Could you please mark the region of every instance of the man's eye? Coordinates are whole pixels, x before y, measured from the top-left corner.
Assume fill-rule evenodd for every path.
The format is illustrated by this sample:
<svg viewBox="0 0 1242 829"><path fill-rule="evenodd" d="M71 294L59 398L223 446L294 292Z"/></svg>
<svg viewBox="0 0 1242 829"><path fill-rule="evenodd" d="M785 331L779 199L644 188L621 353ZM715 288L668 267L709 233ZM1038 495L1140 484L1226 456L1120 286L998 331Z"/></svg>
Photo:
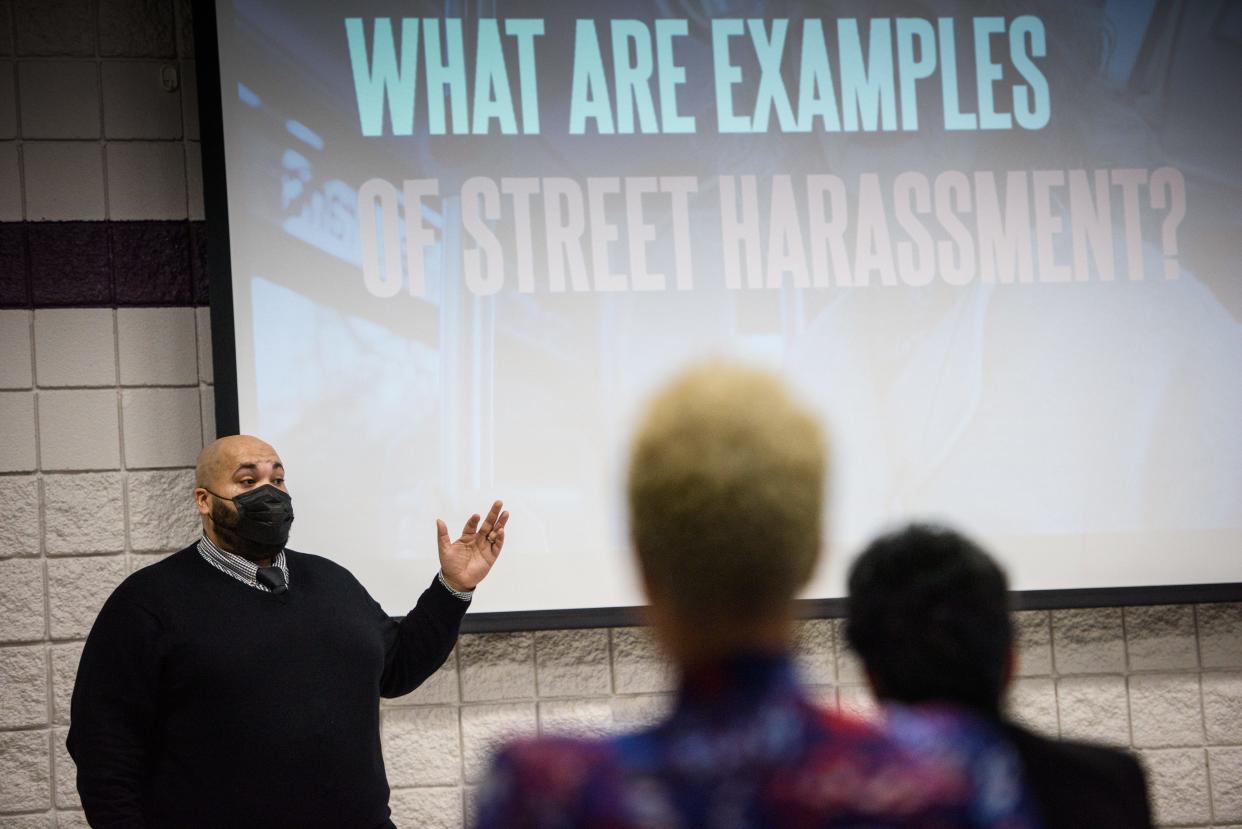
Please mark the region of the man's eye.
<svg viewBox="0 0 1242 829"><path fill-rule="evenodd" d="M277 485L282 485L285 483L285 479L281 478L278 478L273 481Z"/></svg>
<svg viewBox="0 0 1242 829"><path fill-rule="evenodd" d="M255 483L254 479L249 478L241 480L241 483L246 486L253 485Z"/></svg>

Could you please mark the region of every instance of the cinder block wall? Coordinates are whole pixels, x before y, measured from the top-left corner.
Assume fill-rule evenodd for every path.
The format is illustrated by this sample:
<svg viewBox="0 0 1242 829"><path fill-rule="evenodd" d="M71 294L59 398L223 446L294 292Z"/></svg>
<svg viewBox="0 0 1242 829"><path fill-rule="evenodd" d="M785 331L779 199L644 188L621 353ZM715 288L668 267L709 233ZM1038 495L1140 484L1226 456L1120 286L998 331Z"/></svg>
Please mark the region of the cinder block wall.
<svg viewBox="0 0 1242 829"><path fill-rule="evenodd" d="M83 640L104 598L126 574L191 541L198 531L189 496L194 455L213 434L209 323L202 258L201 183L189 4L167 0L0 0L0 607L0 827L84 826L65 745L69 697ZM1048 733L1097 739L1137 749L1150 771L1159 819L1164 826L1242 826L1242 604L1018 613L1023 655L1011 702L1016 717ZM642 629L618 629L465 636L443 670L409 697L386 704L382 728L397 823L413 827L458 827L465 821L490 745L509 735L537 731L606 733L651 721L667 706L673 677ZM842 645L838 623L815 620L800 629L799 654L807 678L826 705L864 712L871 707L857 665ZM166 92L159 83L167 66L179 73L179 88Z"/></svg>

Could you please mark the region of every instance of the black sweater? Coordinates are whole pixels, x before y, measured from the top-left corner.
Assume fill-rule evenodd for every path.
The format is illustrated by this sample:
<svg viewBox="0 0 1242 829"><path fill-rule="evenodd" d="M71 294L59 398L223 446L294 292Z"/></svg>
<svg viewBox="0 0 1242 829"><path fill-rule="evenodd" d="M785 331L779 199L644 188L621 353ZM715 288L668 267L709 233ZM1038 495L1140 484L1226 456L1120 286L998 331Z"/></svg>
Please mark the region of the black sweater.
<svg viewBox="0 0 1242 829"><path fill-rule="evenodd" d="M105 603L86 641L74 689L67 746L78 768L78 788L88 821L95 827L387 827L389 791L379 743L379 699L408 693L437 669L451 652L467 605L434 580L404 620L392 621L347 570L324 558L287 550L291 589L282 596L260 591L214 569L192 546L129 576Z"/></svg>

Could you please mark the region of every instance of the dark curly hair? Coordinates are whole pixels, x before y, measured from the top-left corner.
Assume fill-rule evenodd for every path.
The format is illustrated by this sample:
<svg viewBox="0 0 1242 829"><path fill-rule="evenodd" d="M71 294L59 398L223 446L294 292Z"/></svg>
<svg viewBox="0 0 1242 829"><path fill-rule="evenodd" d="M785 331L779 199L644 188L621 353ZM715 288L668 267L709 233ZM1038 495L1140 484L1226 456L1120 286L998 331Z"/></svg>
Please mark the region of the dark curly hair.
<svg viewBox="0 0 1242 829"><path fill-rule="evenodd" d="M907 703L938 701L955 703L991 714L999 714L1013 636L1005 574L991 557L970 540L948 528L931 525L911 525L874 540L851 567L848 581L849 595L845 635L866 666L880 698Z"/></svg>

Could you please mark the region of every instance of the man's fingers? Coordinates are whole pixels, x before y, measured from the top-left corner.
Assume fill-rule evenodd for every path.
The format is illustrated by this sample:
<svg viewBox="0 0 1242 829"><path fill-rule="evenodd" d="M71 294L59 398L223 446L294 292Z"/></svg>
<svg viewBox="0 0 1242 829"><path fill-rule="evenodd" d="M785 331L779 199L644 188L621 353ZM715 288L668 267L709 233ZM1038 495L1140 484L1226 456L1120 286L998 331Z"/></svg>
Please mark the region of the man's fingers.
<svg viewBox="0 0 1242 829"><path fill-rule="evenodd" d="M499 544L503 538L503 529L509 517L508 511L502 513L496 521L494 526L489 529L482 530L488 543L495 544ZM484 526L486 529L486 522Z"/></svg>
<svg viewBox="0 0 1242 829"><path fill-rule="evenodd" d="M466 523L464 527L463 526L462 536L466 536L473 535L477 529L480 521L480 517L478 514L474 514Z"/></svg>
<svg viewBox="0 0 1242 829"><path fill-rule="evenodd" d="M442 549L451 543L448 532L447 525L440 519L436 519L437 533L437 540L438 546Z"/></svg>
<svg viewBox="0 0 1242 829"><path fill-rule="evenodd" d="M501 501L497 500L492 505L479 531L486 535L497 526L497 517L503 505Z"/></svg>

